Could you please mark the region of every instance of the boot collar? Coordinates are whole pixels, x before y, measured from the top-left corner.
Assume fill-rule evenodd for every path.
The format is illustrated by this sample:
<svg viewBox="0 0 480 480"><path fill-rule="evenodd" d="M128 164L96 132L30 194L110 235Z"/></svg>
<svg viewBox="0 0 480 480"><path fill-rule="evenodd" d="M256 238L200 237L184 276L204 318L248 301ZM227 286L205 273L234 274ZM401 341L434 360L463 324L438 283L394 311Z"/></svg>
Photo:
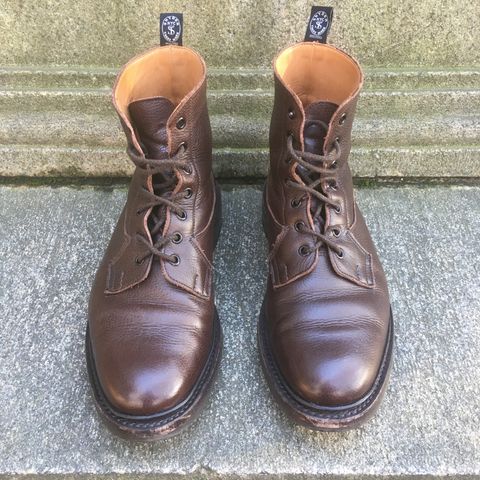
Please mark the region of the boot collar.
<svg viewBox="0 0 480 480"><path fill-rule="evenodd" d="M175 107L167 122L168 151L170 154L178 149L182 141L182 135L171 135L176 127L183 128L182 124L189 121L186 114L195 110L192 105L205 93L206 81L206 64L200 55L192 49L181 46L169 45L167 46L155 47L135 57L124 66L117 77L114 87L112 100L126 135L129 148L133 149L138 155L144 155L128 110L129 105L133 102L144 99L158 97L164 97L171 101ZM175 76L175 69L178 69L178 80Z"/></svg>
<svg viewBox="0 0 480 480"><path fill-rule="evenodd" d="M327 151L337 137L349 139L358 96L363 85L363 73L357 61L345 52L333 46L314 42L301 42L281 51L274 61L274 72L276 88L282 90L281 94L287 98L289 105L288 117L291 121L292 132L297 140L300 148L304 150L304 142L303 135L305 124L305 110L304 106L319 101L335 103L338 107L331 117L328 130L324 142L324 150Z"/></svg>

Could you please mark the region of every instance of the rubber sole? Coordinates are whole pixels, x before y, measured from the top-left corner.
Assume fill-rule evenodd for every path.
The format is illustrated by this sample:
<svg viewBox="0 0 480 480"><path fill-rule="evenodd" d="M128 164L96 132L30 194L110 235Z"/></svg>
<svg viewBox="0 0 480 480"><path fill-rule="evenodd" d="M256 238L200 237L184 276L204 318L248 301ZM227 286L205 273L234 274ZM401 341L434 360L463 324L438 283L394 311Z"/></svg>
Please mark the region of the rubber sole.
<svg viewBox="0 0 480 480"><path fill-rule="evenodd" d="M223 336L217 313L215 313L214 328L214 335L212 341L212 347L205 367L197 382L186 399L182 403L167 411L160 412L156 415L142 416L127 415L116 411L114 407L110 404L103 391L96 371L88 326L86 334L86 348L87 368L94 395L95 403L100 415L112 432L124 438L132 440L153 441L170 437L179 433L196 419L212 388L220 362L223 343Z"/></svg>
<svg viewBox="0 0 480 480"><path fill-rule="evenodd" d="M271 352L265 330L265 313L262 305L258 328L258 345L263 372L274 396L284 411L296 422L313 430L324 431L336 431L350 429L358 427L367 421L378 409L387 386L390 373L394 339L393 328L393 320L391 312L387 342L378 374L370 391L361 399L353 404L336 407L325 407L308 402L300 398L290 387L282 375Z"/></svg>

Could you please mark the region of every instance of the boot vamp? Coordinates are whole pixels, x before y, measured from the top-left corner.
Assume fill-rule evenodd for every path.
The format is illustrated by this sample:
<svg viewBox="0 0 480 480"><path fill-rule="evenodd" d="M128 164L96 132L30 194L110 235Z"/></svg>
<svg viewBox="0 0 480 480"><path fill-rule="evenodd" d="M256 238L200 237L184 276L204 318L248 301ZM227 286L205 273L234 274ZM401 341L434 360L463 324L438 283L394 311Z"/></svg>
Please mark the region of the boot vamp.
<svg viewBox="0 0 480 480"><path fill-rule="evenodd" d="M390 312L387 290L383 272L379 271L376 286L372 288L364 288L339 276L333 271L326 249L320 247L318 261L313 271L304 277L277 289L268 288L266 311L269 339L276 363L287 383L296 394L306 401L322 406L335 406L351 404L363 398L373 386L381 364L387 340Z"/></svg>
<svg viewBox="0 0 480 480"><path fill-rule="evenodd" d="M148 415L161 412L177 405L188 397L206 364L212 344L214 311L213 302L193 295L168 283L162 274L160 261L154 258L148 278L139 285L114 295L104 294L105 269L100 269L92 293L89 316L89 326L95 366L103 391L114 408L119 412L134 415Z"/></svg>

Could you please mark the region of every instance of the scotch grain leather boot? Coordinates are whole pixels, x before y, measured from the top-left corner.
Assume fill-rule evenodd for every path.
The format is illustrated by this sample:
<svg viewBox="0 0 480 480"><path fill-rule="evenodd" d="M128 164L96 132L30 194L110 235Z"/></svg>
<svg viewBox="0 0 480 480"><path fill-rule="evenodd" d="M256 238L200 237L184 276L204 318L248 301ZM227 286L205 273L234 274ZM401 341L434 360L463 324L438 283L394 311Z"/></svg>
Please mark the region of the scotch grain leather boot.
<svg viewBox="0 0 480 480"><path fill-rule="evenodd" d="M392 350L393 327L386 279L366 225L354 199L351 173L347 162L351 141L351 131L357 100L363 81L361 69L355 60L345 53L331 46L319 43L303 42L286 49L275 59L275 98L270 131L270 167L264 195L264 227L270 247L269 264L270 273L259 322L259 347L264 371L272 391L285 411L297 421L313 429L334 430L355 427L370 417L378 406L388 379Z"/></svg>
<svg viewBox="0 0 480 480"><path fill-rule="evenodd" d="M152 49L130 61L119 74L114 88L113 101L127 138L129 156L136 166L128 193L128 197L94 281L89 304L89 315L86 343L88 369L98 410L113 430L125 437L149 440L165 437L177 432L195 417L211 386L220 360L222 335L214 301L212 281L212 258L220 227L220 195L212 173L211 132L206 100L206 69L204 61L196 52L182 46L164 46Z"/></svg>

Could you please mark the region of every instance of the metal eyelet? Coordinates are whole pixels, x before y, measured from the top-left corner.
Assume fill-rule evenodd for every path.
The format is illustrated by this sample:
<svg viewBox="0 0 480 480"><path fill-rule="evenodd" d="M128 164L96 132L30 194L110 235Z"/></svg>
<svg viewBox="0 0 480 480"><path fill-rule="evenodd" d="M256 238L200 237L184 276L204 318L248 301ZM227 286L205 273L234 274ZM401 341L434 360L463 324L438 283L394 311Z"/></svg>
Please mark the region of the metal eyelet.
<svg viewBox="0 0 480 480"><path fill-rule="evenodd" d="M300 221L295 222L294 227L297 232L301 232L302 231L305 224L303 221L299 220Z"/></svg>
<svg viewBox="0 0 480 480"><path fill-rule="evenodd" d="M334 207L333 205L333 210L338 214L340 214L342 210L341 209L341 205L335 205Z"/></svg>
<svg viewBox="0 0 480 480"><path fill-rule="evenodd" d="M339 120L339 124L342 125L345 123L347 117L347 113L344 112L341 116Z"/></svg>
<svg viewBox="0 0 480 480"><path fill-rule="evenodd" d="M176 124L176 128L180 130L186 127L186 121L184 117L180 117L177 122Z"/></svg>
<svg viewBox="0 0 480 480"><path fill-rule="evenodd" d="M297 208L301 205L302 201L297 199L292 199L291 202L291 207L293 208Z"/></svg>
<svg viewBox="0 0 480 480"><path fill-rule="evenodd" d="M344 250L342 249L339 250L341 251L335 252L338 258L343 258L344 256Z"/></svg>
<svg viewBox="0 0 480 480"><path fill-rule="evenodd" d="M141 210L136 210L136 215L138 216L142 215L143 211Z"/></svg>
<svg viewBox="0 0 480 480"><path fill-rule="evenodd" d="M338 185L336 181L331 181L327 182L327 187L328 189L336 191L338 187Z"/></svg>
<svg viewBox="0 0 480 480"><path fill-rule="evenodd" d="M333 236L338 237L339 237L341 232L339 228L335 227L331 229L331 233L332 231Z"/></svg>
<svg viewBox="0 0 480 480"><path fill-rule="evenodd" d="M192 167L188 165L184 167L182 167L182 171L187 175L191 175L193 172Z"/></svg>
<svg viewBox="0 0 480 480"><path fill-rule="evenodd" d="M187 143L184 141L180 143L178 147L178 150L183 149L184 153L187 149Z"/></svg>
<svg viewBox="0 0 480 480"><path fill-rule="evenodd" d="M170 259L169 262L172 266L178 266L180 263L180 257L178 255L174 254L173 253L171 261Z"/></svg>
<svg viewBox="0 0 480 480"><path fill-rule="evenodd" d="M298 252L301 256L307 256L311 253L308 245L303 245L299 247Z"/></svg>
<svg viewBox="0 0 480 480"><path fill-rule="evenodd" d="M183 221L187 219L187 213L184 211L182 211L181 214L179 214L177 213L176 215L178 219Z"/></svg>
<svg viewBox="0 0 480 480"><path fill-rule="evenodd" d="M191 198L193 194L193 190L190 188L186 188L184 192L185 195L184 198L187 199Z"/></svg>
<svg viewBox="0 0 480 480"><path fill-rule="evenodd" d="M179 232L175 232L172 237L172 243L177 244L181 243L183 239L183 235Z"/></svg>
<svg viewBox="0 0 480 480"><path fill-rule="evenodd" d="M289 120L290 118L292 121L295 117L295 110L294 112L293 108L289 108L288 113Z"/></svg>
<svg viewBox="0 0 480 480"><path fill-rule="evenodd" d="M144 263L145 259L146 258L141 259L138 257L135 258L135 263L138 265L140 265Z"/></svg>

